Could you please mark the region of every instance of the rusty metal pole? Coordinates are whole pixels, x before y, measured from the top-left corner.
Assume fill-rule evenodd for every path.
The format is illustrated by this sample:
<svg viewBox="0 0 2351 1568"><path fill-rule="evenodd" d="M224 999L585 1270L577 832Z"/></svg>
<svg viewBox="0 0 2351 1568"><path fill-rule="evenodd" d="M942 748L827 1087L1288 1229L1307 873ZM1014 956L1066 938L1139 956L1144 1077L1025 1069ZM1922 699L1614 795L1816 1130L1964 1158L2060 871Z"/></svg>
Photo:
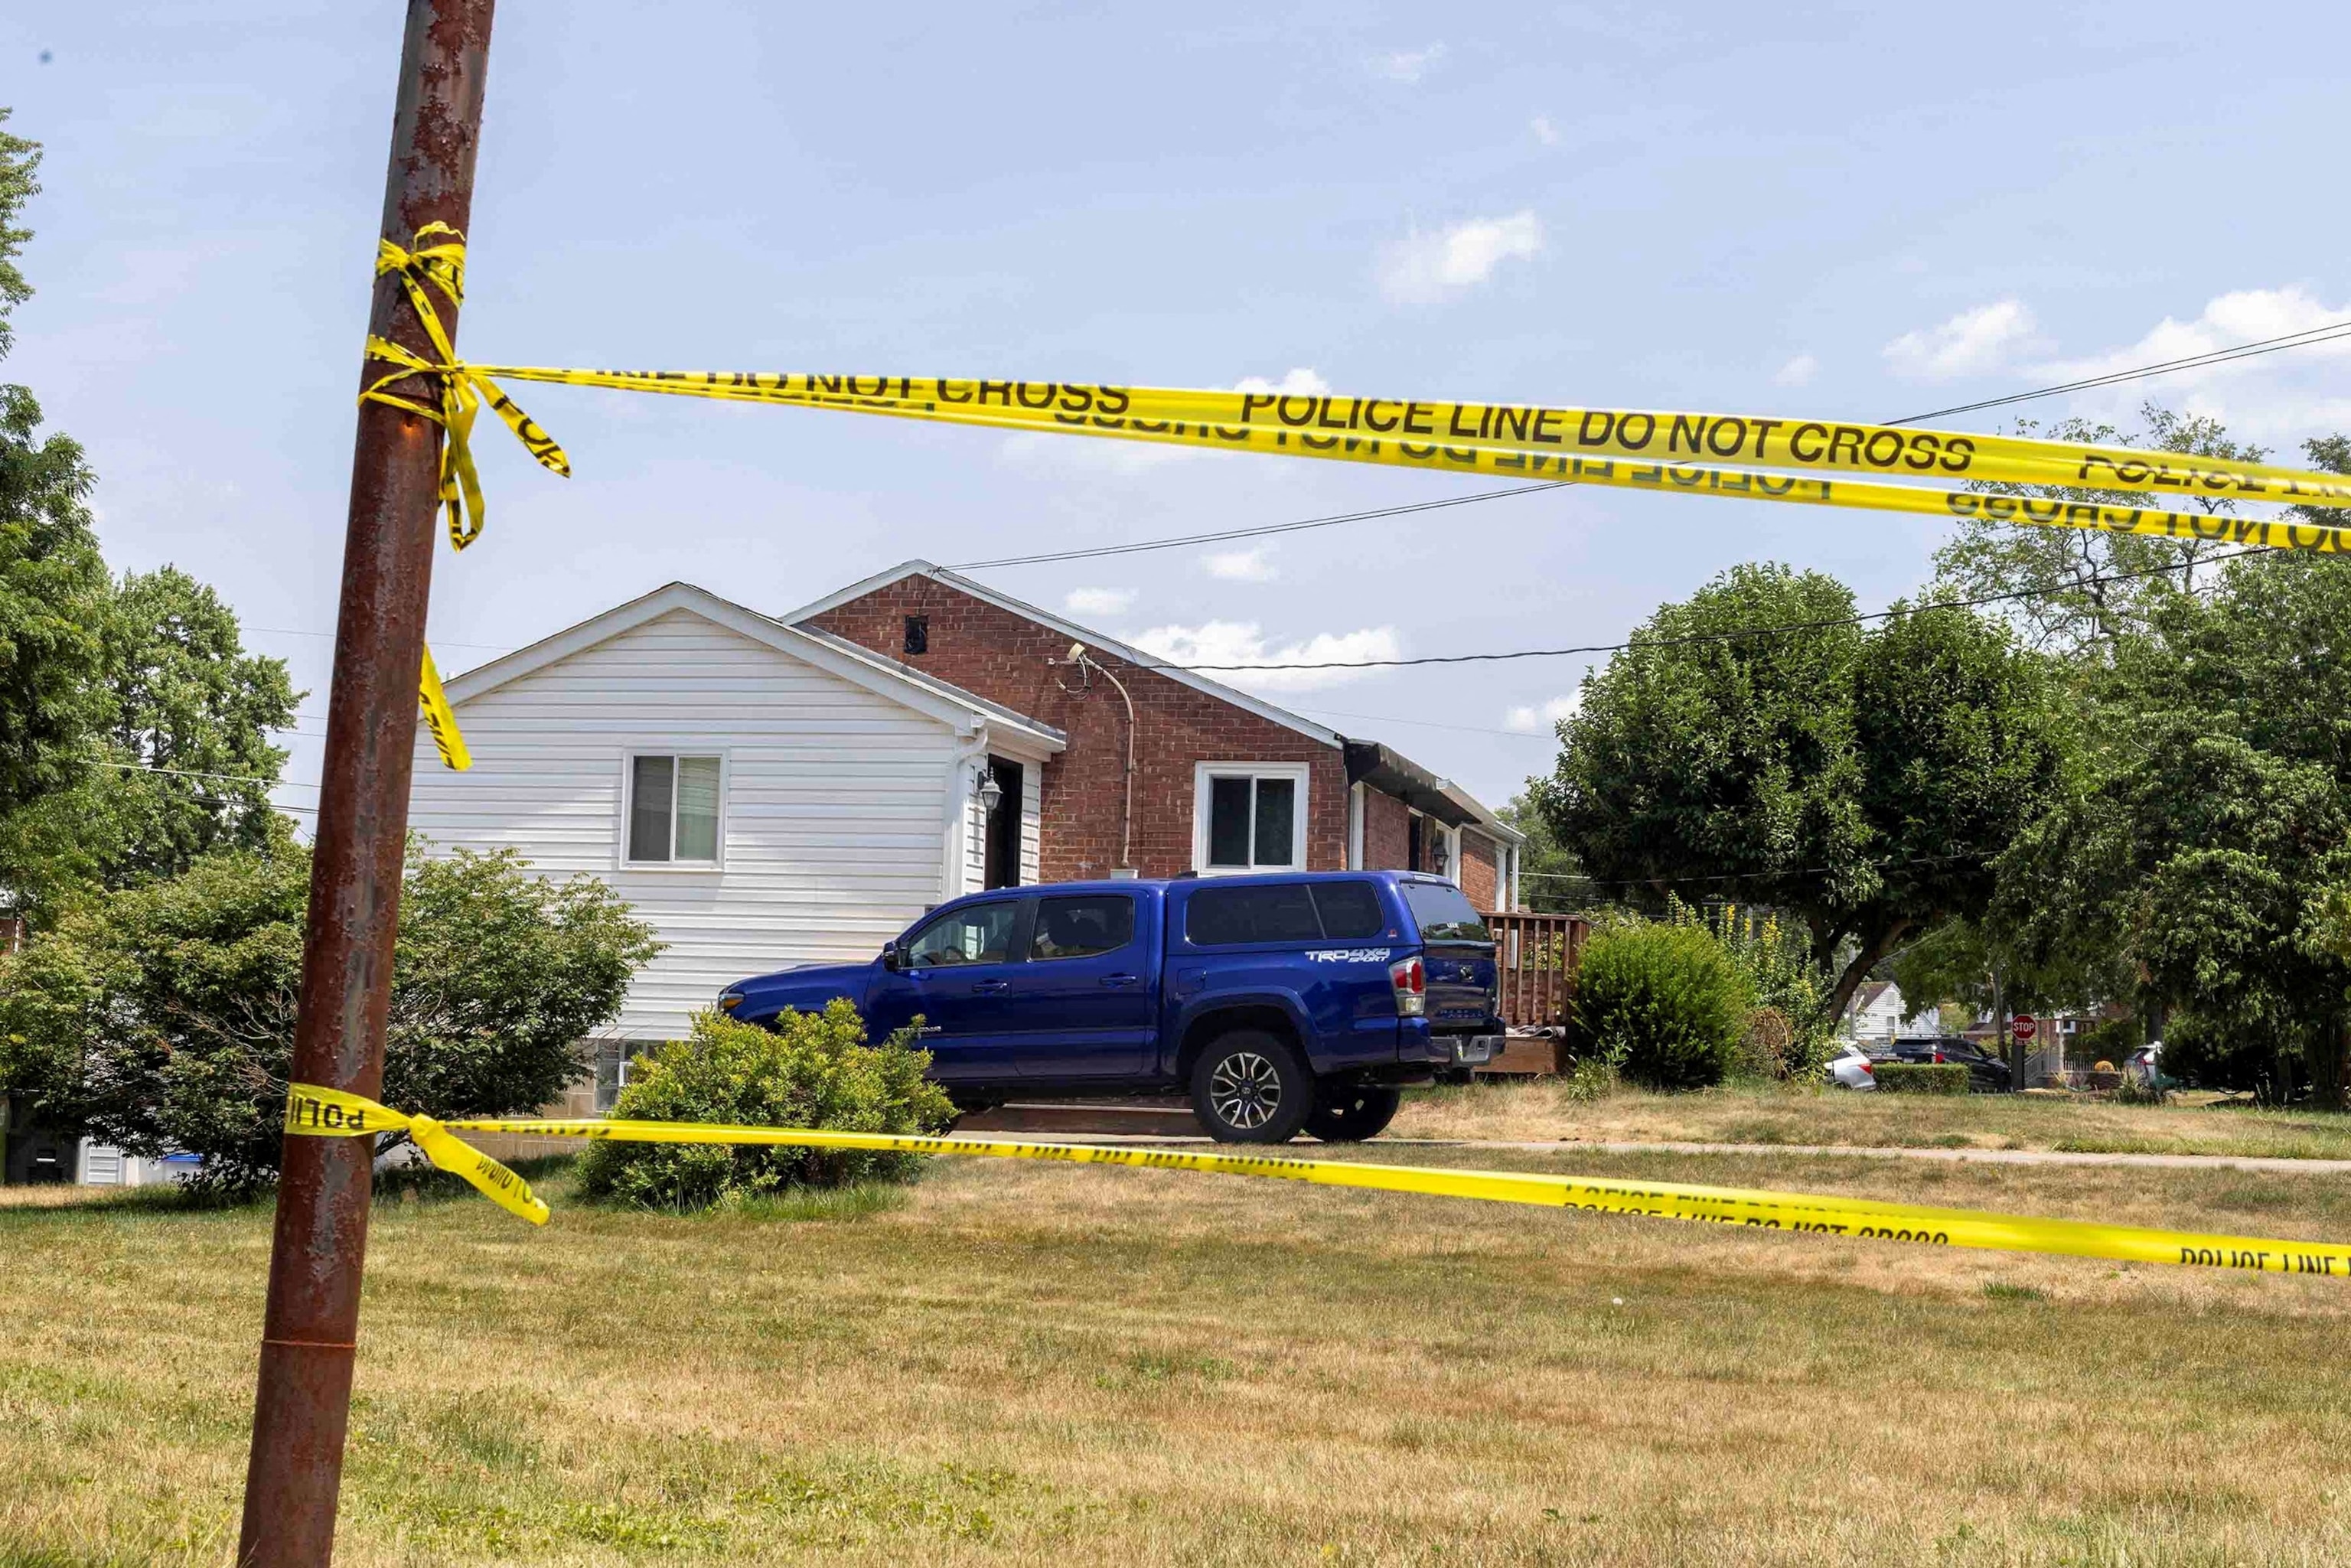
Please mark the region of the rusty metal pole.
<svg viewBox="0 0 2351 1568"><path fill-rule="evenodd" d="M399 900L435 518L440 430L434 423L373 401L360 407L293 1065L296 1080L379 1096ZM242 1568L323 1568L331 1556L352 1375L371 1178L371 1140L289 1137L285 1141L238 1563ZM430 221L467 228L494 0L409 0L381 233L403 246ZM396 277L376 278L369 329L431 358L434 355ZM394 388L432 404L435 391L413 379ZM454 337L455 305L434 299Z"/></svg>

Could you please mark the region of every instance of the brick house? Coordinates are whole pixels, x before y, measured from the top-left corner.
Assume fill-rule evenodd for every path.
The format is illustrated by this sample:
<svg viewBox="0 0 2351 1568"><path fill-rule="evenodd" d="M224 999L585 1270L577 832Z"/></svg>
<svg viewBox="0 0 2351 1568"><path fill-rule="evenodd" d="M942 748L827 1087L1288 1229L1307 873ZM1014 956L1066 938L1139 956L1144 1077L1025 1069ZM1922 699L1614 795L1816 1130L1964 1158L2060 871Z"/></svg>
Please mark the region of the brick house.
<svg viewBox="0 0 2351 1568"><path fill-rule="evenodd" d="M779 617L675 582L446 681L475 762L465 774L444 769L420 730L411 826L434 850L515 848L544 874L601 877L653 924L665 950L637 977L616 1028L616 1062L631 1042L674 1039L721 988L744 976L806 962L863 961L931 905L980 888L1129 873L1155 877L1282 867L1423 869L1454 877L1480 909L1515 908L1519 835L1463 790L1375 741L1349 737L1206 677L1156 667L1150 656L925 562L912 561Z"/></svg>
<svg viewBox="0 0 2351 1568"><path fill-rule="evenodd" d="M1282 867L1426 869L1453 877L1480 909L1517 908L1517 852L1524 838L1471 796L1376 741L1355 739L1197 674L1158 667L1164 662L931 563L914 559L841 590L784 617L799 630L841 640L944 680L1061 732L1067 747L1042 764L1038 880L1053 882L1131 873L1150 878ZM984 886L1018 881L1018 868L1007 855L990 856ZM1017 800L1028 781L1017 763L999 769L1003 799ZM1134 779L1131 803L1125 789L1131 711Z"/></svg>

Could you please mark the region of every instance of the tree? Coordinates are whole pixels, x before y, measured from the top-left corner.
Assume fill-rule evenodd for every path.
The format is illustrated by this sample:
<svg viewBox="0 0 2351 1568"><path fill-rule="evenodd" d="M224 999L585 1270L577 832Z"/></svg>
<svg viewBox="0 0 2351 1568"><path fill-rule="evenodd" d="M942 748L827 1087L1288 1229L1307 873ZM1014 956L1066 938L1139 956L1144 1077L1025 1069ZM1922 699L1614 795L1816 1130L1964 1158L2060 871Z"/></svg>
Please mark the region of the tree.
<svg viewBox="0 0 2351 1568"><path fill-rule="evenodd" d="M1534 800L1540 780L1530 780L1530 789L1515 796L1496 813L1499 820L1527 836L1518 851L1520 899L1530 910L1546 913L1573 913L1593 905L1598 887L1585 876L1574 856L1559 844Z"/></svg>
<svg viewBox="0 0 2351 1568"><path fill-rule="evenodd" d="M1602 880L1647 887L1654 898L1688 890L1782 910L1804 924L1814 961L1838 973L1827 1006L1838 1017L1863 977L1909 933L1952 915L1981 913L1993 891L1990 863L2036 810L2055 779L2062 741L2043 665L2000 624L1950 605L1900 606L1875 632L1855 625L1850 591L1829 577L1778 566L1734 567L1683 604L1664 606L1585 687L1580 713L1562 724L1562 755L1537 799L1556 836Z"/></svg>
<svg viewBox="0 0 2351 1568"><path fill-rule="evenodd" d="M2155 606L2169 595L2196 590L2211 576L2210 559L2233 549L2225 540L2178 539L2074 528L2022 527L1980 517L1960 520L1958 534L1934 558L1941 580L1962 598L2019 593L1999 611L2035 651L2098 662L2108 656L2116 639L2145 627ZM2237 442L2209 416L2183 416L2150 402L2141 408L2144 434L2119 433L2112 426L2073 418L2043 429L2034 421L2019 422L2014 434L2107 445L2142 445L2160 451L2255 462L2269 455L2263 448ZM1976 486L1992 492L2128 507L2149 505L2147 493L2064 486L1999 484ZM2195 497L2196 506L2214 515L2234 513L2237 504L2225 497Z"/></svg>
<svg viewBox="0 0 2351 1568"><path fill-rule="evenodd" d="M113 766L101 780L118 841L99 874L110 888L180 873L204 853L229 848L259 849L267 840L273 812L266 800L287 754L269 742L270 732L289 727L297 701L283 660L245 653L236 618L210 588L168 565L155 572L125 574L114 593L103 673L111 712L105 732Z"/></svg>
<svg viewBox="0 0 2351 1568"><path fill-rule="evenodd" d="M245 655L234 616L210 591L173 567L110 580L86 502L95 481L77 444L57 434L40 437L41 410L27 389L0 384L0 887L11 910L42 920L92 891L181 873L201 853L227 846L261 847L273 829L266 797L285 758L266 736L289 723L295 700L282 662ZM17 220L37 191L37 145L0 131L0 357L13 341L8 312L33 292L15 261L31 235Z"/></svg>
<svg viewBox="0 0 2351 1568"><path fill-rule="evenodd" d="M2146 632L2117 640L2110 668L2096 685L2098 745L2077 780L2003 859L2001 908L1996 913L2037 958L2100 952L2128 967L2143 1004L2181 1012L2187 1037L2205 1040L2212 1059L2299 1066L2322 1106L2345 1104L2346 1030L2351 1028L2351 946L2340 914L2351 910L2351 570L2338 559L2283 551L2229 560L2209 596L2176 595L2155 609Z"/></svg>
<svg viewBox="0 0 2351 1568"><path fill-rule="evenodd" d="M23 1096L46 1121L83 1129L135 1155L188 1151L204 1156L205 1180L225 1189L252 1188L274 1176L291 1052L309 872L308 852L281 835L266 852L207 855L183 875L113 894L68 915L20 954L0 960L0 1092ZM413 849L405 876L382 1090L389 1103L444 1117L529 1110L547 1103L588 1069L582 1043L618 1013L633 971L660 949L650 930L603 883L583 875L558 884L534 876L511 852L431 860Z"/></svg>
<svg viewBox="0 0 2351 1568"><path fill-rule="evenodd" d="M41 410L27 388L0 383L0 800L12 814L80 780L88 739L105 720L105 695L99 684L110 584L86 503L93 480L78 445L61 434L40 435ZM30 234L18 224L23 205L37 191L37 145L0 131L0 356L14 341L8 313L32 292L14 260ZM0 830L0 883L16 884L29 868L11 851L21 852L27 835Z"/></svg>

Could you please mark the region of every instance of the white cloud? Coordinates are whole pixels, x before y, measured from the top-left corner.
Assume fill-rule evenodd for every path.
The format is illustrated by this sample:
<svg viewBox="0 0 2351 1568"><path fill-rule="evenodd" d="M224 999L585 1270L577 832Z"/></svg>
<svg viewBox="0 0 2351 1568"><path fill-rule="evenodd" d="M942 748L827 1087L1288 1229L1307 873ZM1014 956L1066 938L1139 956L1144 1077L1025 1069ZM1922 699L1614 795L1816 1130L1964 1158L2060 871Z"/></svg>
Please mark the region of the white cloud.
<svg viewBox="0 0 2351 1568"><path fill-rule="evenodd" d="M1421 49L1394 51L1372 57L1366 63L1374 74L1386 79L1410 84L1416 83L1445 57L1446 47L1442 42L1434 42Z"/></svg>
<svg viewBox="0 0 2351 1568"><path fill-rule="evenodd" d="M1221 580L1239 581L1271 581L1279 576L1279 570L1269 559L1269 547L1260 546L1243 550L1212 553L1203 559L1203 566L1211 576Z"/></svg>
<svg viewBox="0 0 2351 1568"><path fill-rule="evenodd" d="M1469 219L1432 233L1417 232L1383 247L1377 269L1381 291L1392 302L1406 304L1436 303L1486 282L1503 261L1531 257L1542 251L1544 237L1541 224L1531 209L1503 216Z"/></svg>
<svg viewBox="0 0 2351 1568"><path fill-rule="evenodd" d="M1553 697L1539 706L1530 705L1513 706L1508 710L1504 722L1505 727L1510 730L1529 733L1543 733L1551 730L1561 721L1574 716L1580 707L1581 693L1574 693Z"/></svg>
<svg viewBox="0 0 2351 1568"><path fill-rule="evenodd" d="M1934 328L1908 332L1886 344L1882 351L1895 372L1908 379L1938 382L1991 371L2010 364L2032 344L2036 326L2031 310L2017 299L2008 298L1964 311Z"/></svg>
<svg viewBox="0 0 2351 1568"><path fill-rule="evenodd" d="M1307 367L1293 367L1278 382L1257 376L1244 377L1231 390L1242 392L1262 394L1318 394L1332 392L1331 384L1313 369Z"/></svg>
<svg viewBox="0 0 2351 1568"><path fill-rule="evenodd" d="M1136 596L1134 590L1094 587L1080 587L1064 595L1064 609L1072 615L1121 615L1133 605Z"/></svg>
<svg viewBox="0 0 2351 1568"><path fill-rule="evenodd" d="M1819 362L1814 356L1808 353L1800 353L1787 361L1772 376L1773 384L1787 387L1800 387L1807 385L1813 381L1819 368Z"/></svg>
<svg viewBox="0 0 2351 1568"><path fill-rule="evenodd" d="M1548 116L1538 114L1530 120L1530 129L1540 142L1546 146L1556 146L1560 140L1559 132Z"/></svg>
<svg viewBox="0 0 2351 1568"><path fill-rule="evenodd" d="M1296 643L1270 644L1256 622L1211 622L1197 627L1170 625L1149 629L1132 640L1136 646L1173 664L1185 665L1244 666L1288 664L1348 664L1402 657L1401 638L1392 626L1319 633ZM1269 693L1318 689L1358 679L1366 672L1348 669L1264 670L1221 668L1206 671L1212 678L1246 688Z"/></svg>

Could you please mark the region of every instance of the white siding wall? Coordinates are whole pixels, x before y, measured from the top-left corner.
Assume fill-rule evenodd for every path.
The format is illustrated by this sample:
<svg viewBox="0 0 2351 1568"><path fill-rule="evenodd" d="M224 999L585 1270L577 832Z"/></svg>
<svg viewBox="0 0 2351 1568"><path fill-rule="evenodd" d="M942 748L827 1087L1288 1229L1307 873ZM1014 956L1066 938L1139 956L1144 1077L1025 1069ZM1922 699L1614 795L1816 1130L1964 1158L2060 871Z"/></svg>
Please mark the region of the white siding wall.
<svg viewBox="0 0 2351 1568"><path fill-rule="evenodd" d="M442 768L421 727L411 823L438 849L515 847L543 874L594 873L616 887L671 945L639 977L615 1030L628 1039L674 1039L728 981L800 962L863 960L941 895L947 799L959 744L948 726L685 612L668 614L461 704L457 712L475 760L464 775ZM727 758L720 870L622 868L624 759L632 751L719 752Z"/></svg>

